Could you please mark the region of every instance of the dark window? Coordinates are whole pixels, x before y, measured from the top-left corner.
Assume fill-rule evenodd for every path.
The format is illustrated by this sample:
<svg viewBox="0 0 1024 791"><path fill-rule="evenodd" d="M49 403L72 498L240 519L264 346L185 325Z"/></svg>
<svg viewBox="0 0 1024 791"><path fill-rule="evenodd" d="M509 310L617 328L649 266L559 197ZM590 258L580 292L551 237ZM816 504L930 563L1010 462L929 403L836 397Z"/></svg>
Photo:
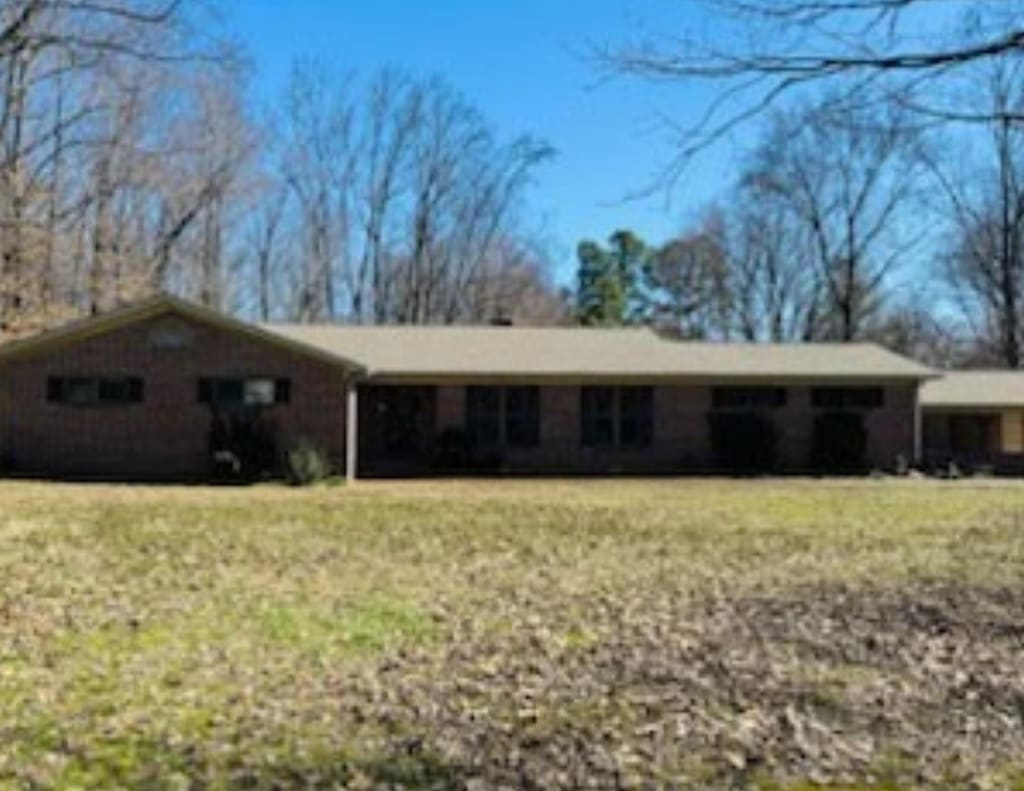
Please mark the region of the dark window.
<svg viewBox="0 0 1024 791"><path fill-rule="evenodd" d="M534 447L539 444L539 428L540 422L539 389L533 386L503 387L472 386L466 389L466 428L474 443L480 447L494 447L503 446L525 448Z"/></svg>
<svg viewBox="0 0 1024 791"><path fill-rule="evenodd" d="M619 388L619 442L623 445L646 447L651 444L653 432L653 390L648 387Z"/></svg>
<svg viewBox="0 0 1024 791"><path fill-rule="evenodd" d="M275 383L275 402L279 404L291 404L291 380L287 379L277 379Z"/></svg>
<svg viewBox="0 0 1024 791"><path fill-rule="evenodd" d="M504 390L505 406L505 441L508 446L525 448L536 447L539 443L540 412L538 387L523 386L521 387L509 387Z"/></svg>
<svg viewBox="0 0 1024 791"><path fill-rule="evenodd" d="M785 388L773 387L731 386L729 387L714 387L712 394L712 404L715 409L771 409L785 407L787 400L787 392Z"/></svg>
<svg viewBox="0 0 1024 791"><path fill-rule="evenodd" d="M262 377L250 378L203 378L198 381L197 398L200 403L209 403L218 406L253 406L291 403L291 382L287 379L275 379Z"/></svg>
<svg viewBox="0 0 1024 791"><path fill-rule="evenodd" d="M496 387L471 386L466 389L466 429L473 442L479 447L493 447L501 444L501 390Z"/></svg>
<svg viewBox="0 0 1024 791"><path fill-rule="evenodd" d="M583 387L581 391L580 409L581 423L581 444L585 447L593 447L619 445L643 447L651 444L653 433L653 390L649 387Z"/></svg>
<svg viewBox="0 0 1024 791"><path fill-rule="evenodd" d="M817 387L812 390L812 403L815 408L832 409L873 409L882 407L884 403L884 390L879 387Z"/></svg>
<svg viewBox="0 0 1024 791"><path fill-rule="evenodd" d="M144 383L141 378L133 377L49 377L47 381L47 400L52 403L58 403L81 406L141 403L144 399Z"/></svg>
<svg viewBox="0 0 1024 791"><path fill-rule="evenodd" d="M584 447L595 447L615 444L615 389L610 387L584 387L581 391L581 442Z"/></svg>

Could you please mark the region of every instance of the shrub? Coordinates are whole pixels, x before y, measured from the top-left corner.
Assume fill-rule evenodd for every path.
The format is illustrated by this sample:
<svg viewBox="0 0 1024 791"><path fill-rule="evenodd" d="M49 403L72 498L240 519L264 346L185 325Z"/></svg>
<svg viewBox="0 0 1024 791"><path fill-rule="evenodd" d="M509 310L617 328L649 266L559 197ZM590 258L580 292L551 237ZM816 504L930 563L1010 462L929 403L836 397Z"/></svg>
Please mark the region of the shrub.
<svg viewBox="0 0 1024 791"><path fill-rule="evenodd" d="M754 412L722 412L709 415L712 450L717 467L726 471L739 474L754 474L774 471L777 466L777 432L773 421L765 415Z"/></svg>
<svg viewBox="0 0 1024 791"><path fill-rule="evenodd" d="M286 451L284 459L285 474L289 483L296 486L306 486L326 480L333 474L333 466L327 453L321 446L305 438L301 438L290 448Z"/></svg>
<svg viewBox="0 0 1024 791"><path fill-rule="evenodd" d="M817 417L815 421L812 457L812 464L817 469L829 472L862 472L866 467L867 433L862 414L854 412L828 412Z"/></svg>

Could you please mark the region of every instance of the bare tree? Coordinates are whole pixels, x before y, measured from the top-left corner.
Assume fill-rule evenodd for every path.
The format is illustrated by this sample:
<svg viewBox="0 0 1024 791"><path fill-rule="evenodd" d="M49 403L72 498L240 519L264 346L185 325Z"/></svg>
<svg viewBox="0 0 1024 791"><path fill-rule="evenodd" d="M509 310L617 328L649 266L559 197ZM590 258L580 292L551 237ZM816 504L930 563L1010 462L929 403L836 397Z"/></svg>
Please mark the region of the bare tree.
<svg viewBox="0 0 1024 791"><path fill-rule="evenodd" d="M952 292L980 349L990 349L990 357L1005 367L1018 368L1024 363L1024 188L1024 126L1012 123L1010 118L1024 109L1024 68L1018 59L1007 59L994 64L985 79L977 84L978 106L993 117L986 136L972 138L970 150L985 152L969 158L963 173L956 170L954 157L931 157L927 160L945 199L941 208L950 220L952 237L948 253L941 256L939 273Z"/></svg>
<svg viewBox="0 0 1024 791"><path fill-rule="evenodd" d="M896 115L837 107L828 102L799 112L776 115L763 142L755 152L745 178L746 187L755 194L762 193L785 208L810 240L815 272L808 274L821 280L824 302L823 331L826 336L845 341L858 339L866 320L880 308L887 279L921 237L903 210L908 207L918 185L915 140Z"/></svg>
<svg viewBox="0 0 1024 791"><path fill-rule="evenodd" d="M301 320L320 320L336 317L340 309L338 280L347 264L345 257L351 234L351 193L356 154L354 138L355 110L345 90L345 81L340 81L321 64L313 62L296 64L286 93L284 122L290 136L281 161L281 167L299 212L300 234L303 263L298 275L296 313Z"/></svg>
<svg viewBox="0 0 1024 791"><path fill-rule="evenodd" d="M537 167L553 154L549 146L526 136L501 144L477 109L440 79L418 80L394 71L383 71L365 83L353 77L339 81L327 68L314 64L296 69L279 123L282 153L276 166L283 174L287 199L277 233L296 240L304 255L291 274L298 303L283 310L300 321L345 318L363 322L446 323L482 318L483 304L496 301L494 310L515 312L506 283L529 281L534 292L545 279L526 277L538 267L535 256L524 269L526 244L519 239L516 214L525 188Z"/></svg>
<svg viewBox="0 0 1024 791"><path fill-rule="evenodd" d="M168 196L169 175L181 170L181 157L191 155L164 132L169 117L182 114L182 103L195 96L199 74L211 85L232 61L231 54L195 23L202 8L197 0L108 0L99 4L77 0L11 0L0 5L0 282L0 324L9 331L27 331L69 312L99 309L155 284L149 261L152 256L166 264L164 254L198 214L194 208L165 225L172 233L160 242L160 195ZM206 222L209 250L223 234L213 221ZM214 199L211 191L194 188L195 193Z"/></svg>
<svg viewBox="0 0 1024 791"><path fill-rule="evenodd" d="M1018 3L1001 0L975 0L958 8L945 0L701 0L708 28L702 36L678 35L608 48L598 53L601 63L619 72L657 81L705 82L717 86L717 96L706 106L698 122L682 130L679 155L665 174L674 179L693 155L766 110L803 91L840 93L849 105L880 98L896 99L928 120L990 121L993 115L967 103L951 102L945 89L970 74L977 65L1004 56L1019 56L1024 50L1024 11ZM1011 120L1024 120L1015 113Z"/></svg>
<svg viewBox="0 0 1024 791"><path fill-rule="evenodd" d="M730 325L741 338L748 341L788 342L812 340L818 336L823 312L823 282L813 254L812 233L800 217L794 214L786 198L748 183L741 183L729 199L730 210L724 216L724 226L730 314Z"/></svg>

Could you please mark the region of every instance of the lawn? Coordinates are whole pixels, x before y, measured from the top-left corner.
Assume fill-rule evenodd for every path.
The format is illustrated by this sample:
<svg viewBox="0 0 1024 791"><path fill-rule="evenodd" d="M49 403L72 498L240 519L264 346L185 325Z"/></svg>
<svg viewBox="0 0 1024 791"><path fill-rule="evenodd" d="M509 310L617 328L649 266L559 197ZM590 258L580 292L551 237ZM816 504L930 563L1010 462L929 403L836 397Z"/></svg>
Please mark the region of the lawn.
<svg viewBox="0 0 1024 791"><path fill-rule="evenodd" d="M321 488L192 489L0 483L0 788L708 788L801 789L1024 788L1024 486L1005 482L622 481L386 482Z"/></svg>

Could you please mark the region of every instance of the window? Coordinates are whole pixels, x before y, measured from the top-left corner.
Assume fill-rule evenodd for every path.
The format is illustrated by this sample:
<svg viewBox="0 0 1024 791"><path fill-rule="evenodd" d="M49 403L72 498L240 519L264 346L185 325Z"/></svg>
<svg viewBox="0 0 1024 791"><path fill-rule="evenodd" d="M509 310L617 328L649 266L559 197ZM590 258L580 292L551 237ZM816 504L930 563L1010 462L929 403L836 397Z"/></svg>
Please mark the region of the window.
<svg viewBox="0 0 1024 791"><path fill-rule="evenodd" d="M466 389L466 428L474 443L481 447L497 447L502 446L526 448L538 446L539 440L539 388L530 386L506 387L471 386Z"/></svg>
<svg viewBox="0 0 1024 791"><path fill-rule="evenodd" d="M144 380L136 377L50 377L47 381L47 400L51 403L57 403L78 406L111 405L120 404L141 403L144 399Z"/></svg>
<svg viewBox="0 0 1024 791"><path fill-rule="evenodd" d="M736 386L714 388L712 392L712 406L716 409L771 409L784 407L787 402L787 392L785 388L774 387Z"/></svg>
<svg viewBox="0 0 1024 791"><path fill-rule="evenodd" d="M510 387L504 389L505 403L505 441L508 446L525 448L536 447L539 443L539 388L528 387Z"/></svg>
<svg viewBox="0 0 1024 791"><path fill-rule="evenodd" d="M653 390L649 387L583 387L580 394L581 442L584 447L619 446L647 447L651 444L653 433Z"/></svg>
<svg viewBox="0 0 1024 791"><path fill-rule="evenodd" d="M581 440L584 447L593 447L615 444L616 412L615 402L616 390L610 387L586 387L581 390Z"/></svg>
<svg viewBox="0 0 1024 791"><path fill-rule="evenodd" d="M501 389L494 387L468 387L466 394L466 427L471 440L479 447L492 447L501 445Z"/></svg>
<svg viewBox="0 0 1024 791"><path fill-rule="evenodd" d="M653 429L653 392L651 388L645 387L632 387L619 389L619 443L623 445L645 447L651 445Z"/></svg>
<svg viewBox="0 0 1024 791"><path fill-rule="evenodd" d="M220 406L264 406L289 403L291 396L291 382L287 379L261 378L203 378L198 381L198 402Z"/></svg>
<svg viewBox="0 0 1024 791"><path fill-rule="evenodd" d="M815 408L840 409L873 409L882 407L884 403L884 390L879 387L817 387L812 390L812 403Z"/></svg>

